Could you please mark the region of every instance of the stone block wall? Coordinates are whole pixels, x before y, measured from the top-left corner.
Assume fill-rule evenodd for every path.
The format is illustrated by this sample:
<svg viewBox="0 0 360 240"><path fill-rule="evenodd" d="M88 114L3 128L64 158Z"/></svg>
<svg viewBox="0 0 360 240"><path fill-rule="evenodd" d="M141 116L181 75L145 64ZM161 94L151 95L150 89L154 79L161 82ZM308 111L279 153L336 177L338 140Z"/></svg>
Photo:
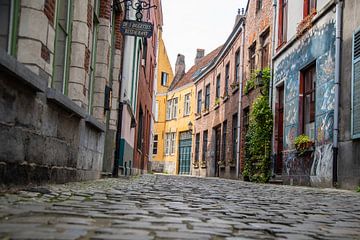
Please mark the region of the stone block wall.
<svg viewBox="0 0 360 240"><path fill-rule="evenodd" d="M56 12L59 2L52 0L22 0L20 5L19 20L19 28L16 40L17 45L16 60L1 52L0 72L1 76L0 114L1 142L6 147L0 149L0 181L6 183L23 183L37 181L52 181L61 182L78 180L93 179L99 177L101 170L111 172L115 149L115 138L117 126L119 91L119 82L122 51L122 37L118 29L123 18L121 13L113 14L111 7L112 0L99 1L98 25L93 33L93 25L95 21L94 10L95 0L73 0L67 2L71 9L70 14L69 69L66 96L51 89L52 84L56 37ZM23 84L25 76L14 68L7 66L8 61L15 66L24 66L32 71L27 73L33 79L42 83L42 90ZM92 109L89 109L90 75L92 59L96 59L94 63L93 101ZM106 85L112 89L111 109L105 112L104 105L105 99L104 94ZM93 43L93 34L97 34L96 41L96 53ZM104 157L105 137L108 143L107 152ZM11 176L19 172L19 180L14 180ZM107 162L107 169L103 169L103 157ZM37 169L42 169L43 175L36 174ZM9 80L14 78L14 83ZM25 174L20 174L22 170Z"/></svg>

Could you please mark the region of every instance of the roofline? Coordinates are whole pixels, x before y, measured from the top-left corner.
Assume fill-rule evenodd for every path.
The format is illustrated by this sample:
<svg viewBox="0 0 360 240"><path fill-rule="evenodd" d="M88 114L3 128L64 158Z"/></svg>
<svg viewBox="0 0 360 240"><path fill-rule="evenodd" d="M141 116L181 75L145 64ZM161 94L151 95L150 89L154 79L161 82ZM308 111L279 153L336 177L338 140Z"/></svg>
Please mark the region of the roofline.
<svg viewBox="0 0 360 240"><path fill-rule="evenodd" d="M237 24L231 33L220 51L210 64L208 65L207 69L193 80L195 84L196 83L200 80L212 70L219 62L225 54L229 49L236 38L242 31L244 31L243 25L245 24L245 17L242 17Z"/></svg>

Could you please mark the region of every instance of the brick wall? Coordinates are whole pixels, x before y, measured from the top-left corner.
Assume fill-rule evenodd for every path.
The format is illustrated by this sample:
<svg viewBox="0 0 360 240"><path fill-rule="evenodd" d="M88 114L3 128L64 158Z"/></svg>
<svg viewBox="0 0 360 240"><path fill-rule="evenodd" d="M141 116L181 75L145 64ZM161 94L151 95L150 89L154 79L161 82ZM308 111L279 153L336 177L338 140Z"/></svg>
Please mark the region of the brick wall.
<svg viewBox="0 0 360 240"><path fill-rule="evenodd" d="M48 19L51 24L54 25L55 9L56 4L56 0L45 0L44 11L44 12Z"/></svg>
<svg viewBox="0 0 360 240"><path fill-rule="evenodd" d="M256 6L257 2L256 0L250 0L249 5L248 11L246 14L246 24L245 22L246 29L245 34L244 57L244 68L243 89L245 89L246 83L248 79L249 81L251 75L250 70L250 62L249 49L256 41L256 54L255 61L256 65L255 69L261 69L261 59L260 61L261 53L261 36L265 31L269 30L270 43L270 49L269 53L271 53L272 24L273 20L272 15L272 0L263 0L261 10L257 10ZM252 105L254 101L260 94L259 90L251 90L246 97L242 92L242 109L241 130L240 151L241 169L245 168L244 167L245 151L245 130L243 122L243 114L245 108L249 107L251 113ZM267 59L271 60L270 55Z"/></svg>

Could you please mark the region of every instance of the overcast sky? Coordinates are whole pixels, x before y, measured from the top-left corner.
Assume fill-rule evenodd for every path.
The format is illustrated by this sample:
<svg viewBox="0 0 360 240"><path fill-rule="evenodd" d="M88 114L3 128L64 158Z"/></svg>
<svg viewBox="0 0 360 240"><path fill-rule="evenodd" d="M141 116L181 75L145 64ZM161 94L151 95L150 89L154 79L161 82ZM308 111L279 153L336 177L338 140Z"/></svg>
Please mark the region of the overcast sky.
<svg viewBox="0 0 360 240"><path fill-rule="evenodd" d="M201 48L205 49L205 55L224 43L231 32L234 26L237 9L246 8L247 0L166 0L162 0L163 13L164 19L163 36L170 61L174 72L174 67L178 53L185 55L185 61L187 70L194 64L194 60L197 48Z"/></svg>

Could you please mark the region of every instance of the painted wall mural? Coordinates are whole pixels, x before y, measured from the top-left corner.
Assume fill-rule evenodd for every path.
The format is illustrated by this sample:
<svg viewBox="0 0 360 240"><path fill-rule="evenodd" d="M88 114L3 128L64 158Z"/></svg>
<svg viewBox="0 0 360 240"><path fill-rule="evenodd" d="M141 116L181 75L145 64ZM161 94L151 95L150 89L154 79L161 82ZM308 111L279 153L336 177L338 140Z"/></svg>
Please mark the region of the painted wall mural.
<svg viewBox="0 0 360 240"><path fill-rule="evenodd" d="M275 64L275 72L274 77L275 85L283 79L285 86L285 94L284 138L284 174L289 176L295 173L299 177L298 181L302 182L304 177L310 181L317 184L323 181L330 181L329 176L332 172L332 140L333 132L334 100L335 54L335 20L331 19L326 22L316 25L305 35L299 41L298 45L290 50L282 60ZM316 64L316 87L315 140L316 148L314 154L308 157L304 165L304 159L299 159L294 152L294 139L299 134L299 91L300 71L315 62Z"/></svg>

